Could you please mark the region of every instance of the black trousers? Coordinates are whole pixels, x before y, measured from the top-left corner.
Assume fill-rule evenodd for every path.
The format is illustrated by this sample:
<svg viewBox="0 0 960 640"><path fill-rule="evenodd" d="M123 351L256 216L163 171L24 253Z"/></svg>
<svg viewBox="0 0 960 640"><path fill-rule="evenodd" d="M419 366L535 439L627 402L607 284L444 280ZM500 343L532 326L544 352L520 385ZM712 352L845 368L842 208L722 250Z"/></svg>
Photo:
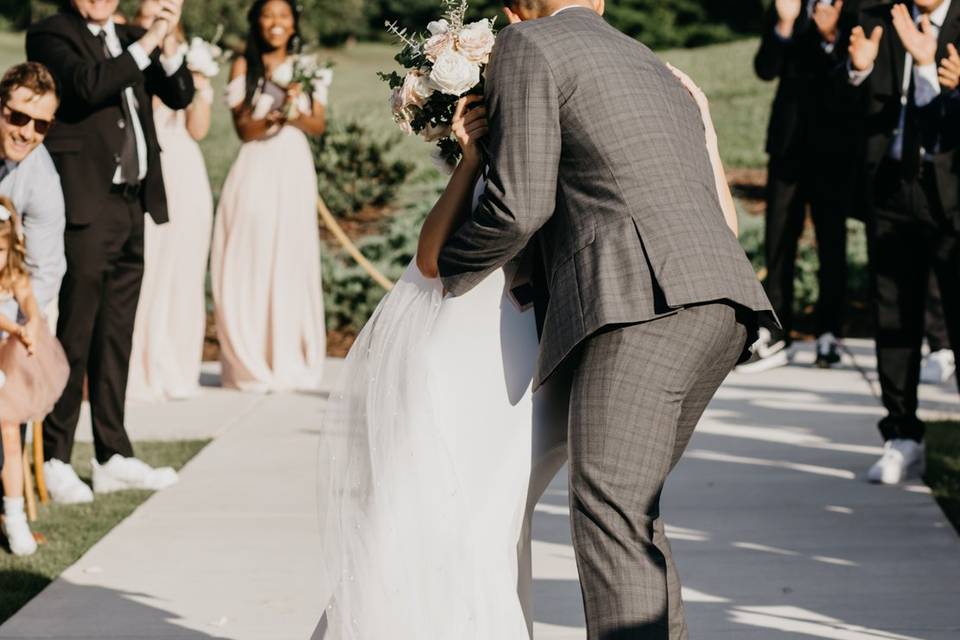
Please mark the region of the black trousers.
<svg viewBox="0 0 960 640"><path fill-rule="evenodd" d="M847 284L846 221L851 185L842 177L850 172L838 169L836 177L817 173L829 173L833 163L823 168L808 158L770 157L768 173L765 248L767 275L765 282L766 293L788 337L793 326L794 282L798 243L804 227L806 207L809 203L815 231L820 265L818 274L819 290L815 321L817 335L829 332L841 336Z"/></svg>
<svg viewBox="0 0 960 640"><path fill-rule="evenodd" d="M101 215L89 225L68 225L65 234L67 269L60 293L57 335L65 350L70 366L70 375L64 393L45 422L44 441L46 456L69 463L82 402L85 375L88 383L96 457L101 462L105 462L116 453L126 457L134 455L124 424L124 407L133 329L143 273L144 255L144 213L138 200L115 194L105 200Z"/></svg>
<svg viewBox="0 0 960 640"><path fill-rule="evenodd" d="M935 273L931 270L929 289L927 297L925 320L926 337L931 350L933 352L951 348L951 343L947 331L947 327L943 309L942 297Z"/></svg>
<svg viewBox="0 0 960 640"><path fill-rule="evenodd" d="M925 165L917 179L903 179L899 163L887 160L881 165L873 184L874 204L869 229L869 248L877 327L878 368L884 405L889 415L879 424L884 440L899 438L923 439L924 427L917 417L919 377L930 274L934 274L941 293L946 332L952 345L960 344L960 237L946 212L942 209L932 165Z"/></svg>

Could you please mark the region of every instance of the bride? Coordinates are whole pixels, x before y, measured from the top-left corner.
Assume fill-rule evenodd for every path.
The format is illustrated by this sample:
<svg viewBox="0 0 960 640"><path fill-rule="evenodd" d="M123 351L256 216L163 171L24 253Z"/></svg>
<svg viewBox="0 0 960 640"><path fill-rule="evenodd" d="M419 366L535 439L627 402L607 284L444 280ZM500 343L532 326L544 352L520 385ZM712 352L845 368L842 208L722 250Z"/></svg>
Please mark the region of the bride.
<svg viewBox="0 0 960 640"><path fill-rule="evenodd" d="M314 637L329 640L417 640L433 638L524 640L532 636L530 534L532 507L566 459L567 379L556 374L535 393L531 389L538 347L537 326L533 309L519 304L511 291L523 264L514 261L462 297L445 296L436 274L440 248L473 207L482 192L483 158L477 142L487 133L486 112L477 96L459 101L452 128L464 155L422 228L417 257L368 322L348 356L338 390L332 395L320 439L320 488L321 530L329 601ZM722 172L705 98L687 77L675 71L700 104L720 198L729 222L735 230L735 209Z"/></svg>

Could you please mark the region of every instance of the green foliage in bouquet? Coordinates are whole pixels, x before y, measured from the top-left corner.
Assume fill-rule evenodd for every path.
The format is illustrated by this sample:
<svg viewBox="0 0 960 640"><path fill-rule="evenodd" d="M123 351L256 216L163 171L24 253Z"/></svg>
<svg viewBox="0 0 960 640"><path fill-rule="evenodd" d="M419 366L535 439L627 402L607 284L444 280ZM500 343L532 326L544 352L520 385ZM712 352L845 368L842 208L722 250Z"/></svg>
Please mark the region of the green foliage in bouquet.
<svg viewBox="0 0 960 640"><path fill-rule="evenodd" d="M332 119L325 135L318 139L312 139L311 143L318 180L318 189L331 212L338 217L348 217L367 207L383 207L393 202L398 190L416 167L412 162L395 158L397 146L401 139L400 134L376 134L363 124Z"/></svg>

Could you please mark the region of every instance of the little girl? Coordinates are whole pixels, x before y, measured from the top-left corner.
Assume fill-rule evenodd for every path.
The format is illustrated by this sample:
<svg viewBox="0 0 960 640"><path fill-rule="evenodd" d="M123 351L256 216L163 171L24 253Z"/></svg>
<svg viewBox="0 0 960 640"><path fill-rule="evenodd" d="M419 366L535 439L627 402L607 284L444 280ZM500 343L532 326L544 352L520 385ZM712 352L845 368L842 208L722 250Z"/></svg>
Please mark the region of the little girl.
<svg viewBox="0 0 960 640"><path fill-rule="evenodd" d="M4 489L2 530L14 555L32 555L37 547L24 512L22 447L20 429L22 423L43 418L50 411L64 389L70 371L62 348L50 332L33 295L25 261L23 238L15 210L9 199L0 196L0 303L14 298L26 323L20 324L0 313L0 370L4 373L5 380L0 388L0 431L2 439L4 465L0 475Z"/></svg>

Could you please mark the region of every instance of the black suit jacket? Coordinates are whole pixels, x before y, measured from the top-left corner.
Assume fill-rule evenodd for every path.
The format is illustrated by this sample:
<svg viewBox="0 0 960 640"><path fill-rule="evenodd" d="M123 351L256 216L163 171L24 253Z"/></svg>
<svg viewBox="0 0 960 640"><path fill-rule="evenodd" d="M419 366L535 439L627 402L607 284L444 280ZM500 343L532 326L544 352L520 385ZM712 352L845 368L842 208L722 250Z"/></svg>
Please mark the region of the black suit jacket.
<svg viewBox="0 0 960 640"><path fill-rule="evenodd" d="M857 137L848 125L855 112L842 96L838 96L831 81L833 71L842 61L840 52L845 49L842 38L838 38L834 51L828 54L822 46L822 38L813 21L807 16L805 2L804 10L796 24L793 36L790 40L783 40L774 33L777 20L776 8L771 7L766 19L761 44L754 60L756 75L766 81L779 80L769 124L766 150L771 157L804 160L812 155L825 154L836 157L848 157Z"/></svg>
<svg viewBox="0 0 960 640"><path fill-rule="evenodd" d="M890 12L893 2L879 2L862 7L859 16L859 23L868 35L878 25L885 29L874 71L860 87L849 87L846 63L838 75L838 82L846 84L852 100L859 103L865 130L865 162L867 175L868 197L872 191L872 178L880 164L888 154L899 124L906 52L892 24ZM938 189L944 209L954 220L960 230L960 126L960 100L955 92L943 93L929 105L910 114L919 128L927 149L940 148L933 160L936 168ZM952 43L960 47L960 0L954 0L939 33L937 64L947 55L947 44Z"/></svg>
<svg viewBox="0 0 960 640"><path fill-rule="evenodd" d="M141 72L130 52L126 52L115 58L109 58L104 54L100 40L91 33L84 19L74 12L66 11L33 25L28 31L26 45L28 59L46 65L56 78L61 96L57 119L45 142L60 174L65 196L67 221L71 224L88 224L96 218L104 200L110 192L124 140L122 93L127 86L133 88L147 148L148 171L143 181L141 198L143 207L158 224L168 221L167 205L160 162L160 152L153 116L152 96L157 96L173 110L189 107L194 95L192 76L185 64L172 76L168 77L159 62L159 52L154 52L151 66ZM144 34L141 28L116 24L117 35L125 49Z"/></svg>

